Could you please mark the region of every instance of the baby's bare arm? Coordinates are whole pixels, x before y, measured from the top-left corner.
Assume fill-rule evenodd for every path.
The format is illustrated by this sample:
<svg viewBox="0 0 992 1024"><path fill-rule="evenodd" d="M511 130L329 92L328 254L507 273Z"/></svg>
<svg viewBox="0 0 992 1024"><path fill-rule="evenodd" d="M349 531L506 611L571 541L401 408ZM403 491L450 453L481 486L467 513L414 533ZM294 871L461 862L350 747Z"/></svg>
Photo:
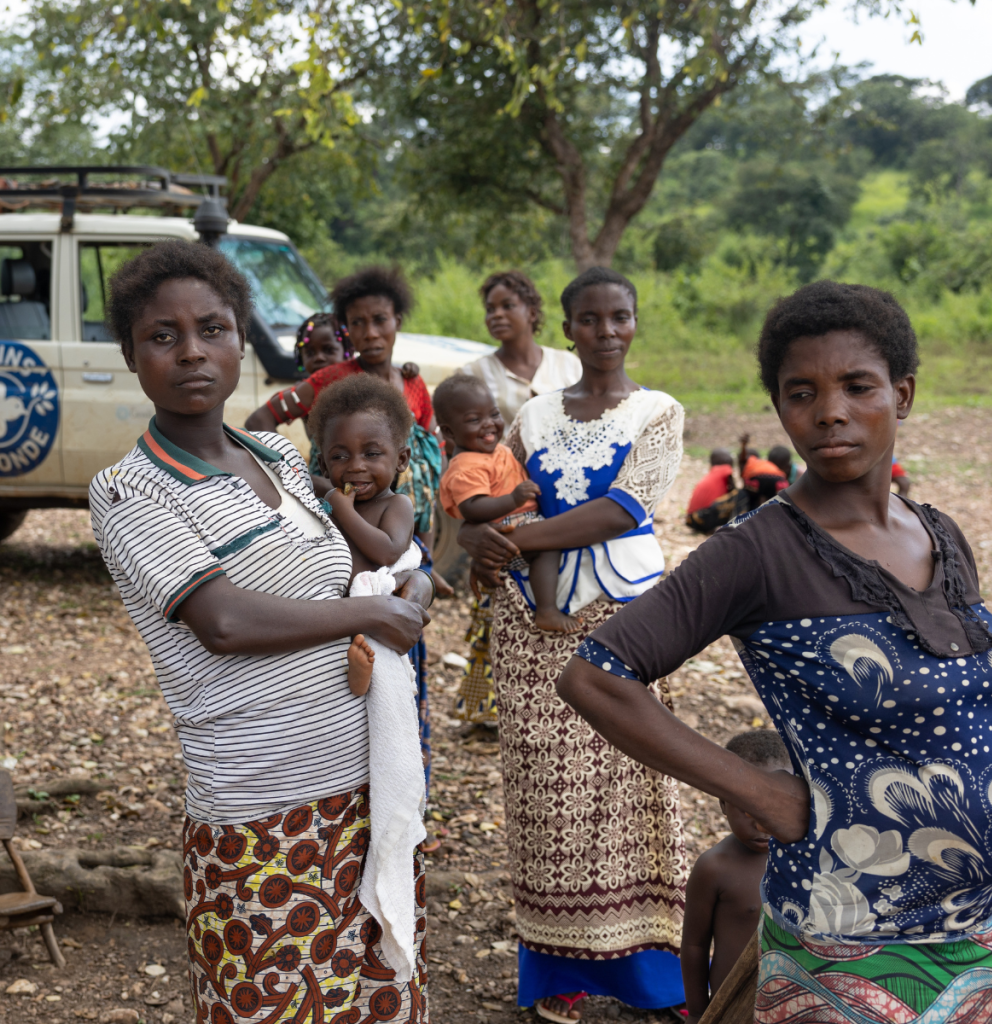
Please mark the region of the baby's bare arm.
<svg viewBox="0 0 992 1024"><path fill-rule="evenodd" d="M489 522L510 514L519 506L512 493L500 496L474 496L462 502L458 507L462 516L467 522L478 523Z"/></svg>
<svg viewBox="0 0 992 1024"><path fill-rule="evenodd" d="M405 495L394 495L379 501L356 503L349 495L340 497L332 503L335 519L346 536L371 563L378 566L391 566L409 547L414 533L414 515L412 503Z"/></svg>
<svg viewBox="0 0 992 1024"><path fill-rule="evenodd" d="M467 522L478 523L489 522L507 516L522 505L540 495L540 487L532 481L528 480L518 485L512 492L498 496L475 495L458 504L459 512Z"/></svg>
<svg viewBox="0 0 992 1024"><path fill-rule="evenodd" d="M699 858L690 875L687 885L684 923L681 950L681 964L689 1024L695 1024L709 1004L709 966L710 950L713 934L713 918L718 895L718 879L713 851L708 851Z"/></svg>

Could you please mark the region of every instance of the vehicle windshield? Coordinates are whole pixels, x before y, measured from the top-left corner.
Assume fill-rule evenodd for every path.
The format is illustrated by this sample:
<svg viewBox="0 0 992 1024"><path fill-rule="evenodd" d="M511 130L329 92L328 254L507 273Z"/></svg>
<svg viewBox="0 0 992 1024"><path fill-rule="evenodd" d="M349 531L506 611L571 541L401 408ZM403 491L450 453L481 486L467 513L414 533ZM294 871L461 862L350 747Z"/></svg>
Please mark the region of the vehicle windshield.
<svg viewBox="0 0 992 1024"><path fill-rule="evenodd" d="M289 244L227 236L220 241L220 249L246 277L251 285L257 313L270 327L295 329L305 318L327 306L327 293L305 261Z"/></svg>

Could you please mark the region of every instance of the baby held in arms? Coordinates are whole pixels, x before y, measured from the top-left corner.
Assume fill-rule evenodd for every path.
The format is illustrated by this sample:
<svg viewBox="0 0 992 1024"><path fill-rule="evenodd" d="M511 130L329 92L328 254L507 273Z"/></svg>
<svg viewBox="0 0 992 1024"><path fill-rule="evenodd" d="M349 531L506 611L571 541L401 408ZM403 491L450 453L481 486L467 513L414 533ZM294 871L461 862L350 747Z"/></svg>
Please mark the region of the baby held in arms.
<svg viewBox="0 0 992 1024"><path fill-rule="evenodd" d="M358 893L359 900L382 927L381 943L385 959L398 976L410 978L416 967L414 944L417 898L410 866L418 845L427 837L422 818L426 809L425 762L419 734L416 701L416 680L409 657L358 633L347 651L349 688L354 695L364 696L368 727L370 829L368 850ZM359 373L333 383L320 393L309 416L314 438L319 446L320 472L333 486L324 499L331 507L333 519L351 548L353 567L348 597L393 600L397 574L419 567L422 551L414 541L414 508L410 499L391 490L394 478L406 468L411 454L406 442L413 420L402 393L389 383L369 373Z"/></svg>
<svg viewBox="0 0 992 1024"><path fill-rule="evenodd" d="M391 490L392 481L408 464L411 450L405 444L413 420L401 392L371 374L356 374L332 385L320 394L309 416L313 439L318 444L321 473L334 485L324 498L330 504L335 522L351 548L353 563L353 582L358 574L390 567L397 571L419 565L419 551L411 553L414 529L414 513L410 499ZM362 634L357 634L347 652L350 689L357 695L366 694L372 677L375 653Z"/></svg>
<svg viewBox="0 0 992 1024"><path fill-rule="evenodd" d="M433 397L435 416L445 440L454 446L454 454L442 479L439 495L442 506L452 517L475 523L490 522L510 526L541 518L535 500L541 494L539 486L528 478L526 470L507 447L500 444L504 431L504 422L492 394L480 379L460 373L447 379L437 387ZM557 606L557 588L560 551L551 550L524 554L535 601L535 625L541 630L575 632L581 628L580 620L561 611Z"/></svg>
<svg viewBox="0 0 992 1024"><path fill-rule="evenodd" d="M732 969L757 928L761 909L760 883L766 868L769 837L747 813L721 799L720 805L732 833L699 857L688 879L681 956L682 970L688 1013L687 1024L696 1024L720 986ZM793 771L784 743L776 732L765 728L736 735L726 745L726 749L765 771Z"/></svg>

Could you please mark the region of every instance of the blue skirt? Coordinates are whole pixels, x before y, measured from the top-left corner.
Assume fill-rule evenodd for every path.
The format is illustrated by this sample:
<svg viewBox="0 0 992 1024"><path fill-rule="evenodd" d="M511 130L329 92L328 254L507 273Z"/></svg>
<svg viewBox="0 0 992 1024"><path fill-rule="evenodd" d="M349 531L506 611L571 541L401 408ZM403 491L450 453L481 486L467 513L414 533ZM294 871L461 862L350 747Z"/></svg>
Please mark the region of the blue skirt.
<svg viewBox="0 0 992 1024"><path fill-rule="evenodd" d="M681 1005L685 1000L679 958L669 951L645 950L621 958L598 961L564 957L529 950L520 945L518 949L518 1005L528 1007L543 998L579 991L615 998L628 1005L645 1009L657 1009Z"/></svg>

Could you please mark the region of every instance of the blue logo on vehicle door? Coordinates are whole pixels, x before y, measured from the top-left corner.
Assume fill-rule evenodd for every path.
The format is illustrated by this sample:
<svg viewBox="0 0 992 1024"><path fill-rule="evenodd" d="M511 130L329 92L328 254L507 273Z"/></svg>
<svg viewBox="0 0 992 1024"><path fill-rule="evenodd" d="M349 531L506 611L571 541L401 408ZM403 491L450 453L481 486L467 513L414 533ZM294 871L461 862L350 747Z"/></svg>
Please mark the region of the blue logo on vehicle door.
<svg viewBox="0 0 992 1024"><path fill-rule="evenodd" d="M57 432L59 420L59 404L57 384L52 374L37 354L28 346L20 342L0 340L0 477L18 476L29 472L41 464L50 452Z"/></svg>

